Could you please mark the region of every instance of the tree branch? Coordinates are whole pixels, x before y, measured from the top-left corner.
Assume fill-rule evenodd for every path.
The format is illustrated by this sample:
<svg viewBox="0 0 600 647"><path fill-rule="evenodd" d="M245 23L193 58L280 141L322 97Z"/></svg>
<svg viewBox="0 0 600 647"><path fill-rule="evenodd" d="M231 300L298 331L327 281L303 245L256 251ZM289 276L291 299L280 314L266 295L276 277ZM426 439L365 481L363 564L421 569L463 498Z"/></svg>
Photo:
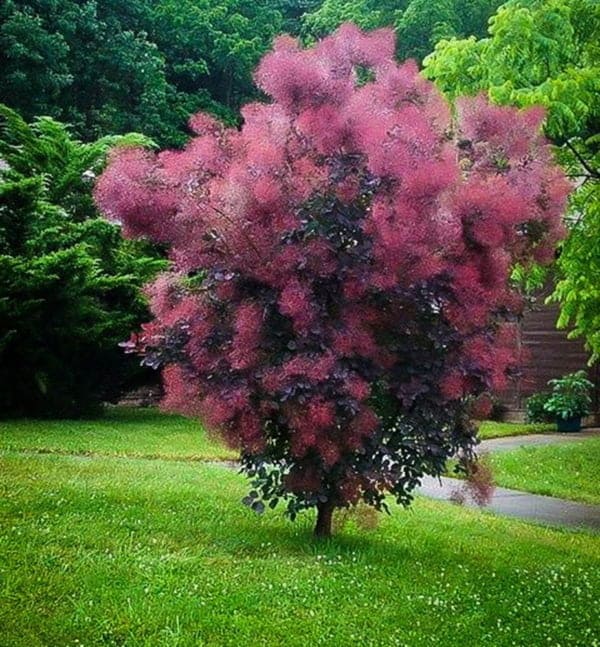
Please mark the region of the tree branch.
<svg viewBox="0 0 600 647"><path fill-rule="evenodd" d="M571 143L567 140L566 145L572 152L583 167L587 172L589 176L593 177L595 179L600 179L600 171L593 168L588 163Z"/></svg>

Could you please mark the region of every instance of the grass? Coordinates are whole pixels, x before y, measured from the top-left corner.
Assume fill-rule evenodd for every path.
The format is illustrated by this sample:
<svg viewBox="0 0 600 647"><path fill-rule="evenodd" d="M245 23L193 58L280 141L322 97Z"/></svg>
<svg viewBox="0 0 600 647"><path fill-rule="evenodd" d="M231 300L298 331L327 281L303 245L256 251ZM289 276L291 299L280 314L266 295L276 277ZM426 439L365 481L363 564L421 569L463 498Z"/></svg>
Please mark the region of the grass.
<svg viewBox="0 0 600 647"><path fill-rule="evenodd" d="M556 425L552 423L519 423L488 421L482 421L479 425L479 437L484 440L493 438L542 433L549 433L556 432Z"/></svg>
<svg viewBox="0 0 600 647"><path fill-rule="evenodd" d="M236 458L236 453L224 446L218 438L213 438L203 430L199 422L175 415L166 414L154 409L141 409L125 407L109 407L102 418L86 420L26 420L0 421L0 449L46 453L69 453L73 454L151 458L201 460L219 460ZM480 424L479 434L482 439L533 433L544 433L555 431L555 425L493 422L485 421Z"/></svg>
<svg viewBox="0 0 600 647"><path fill-rule="evenodd" d="M359 531L352 522L332 541L319 544L311 540L309 516L291 524L276 509L259 518L239 503L247 488L241 476L224 467L174 460L22 454L5 450L0 456L0 644L7 647L50 645L168 646L283 645L371 646L470 645L599 645L600 626L596 606L600 590L600 537L582 532L556 531L422 499L409 511L396 510L372 532Z"/></svg>
<svg viewBox="0 0 600 647"><path fill-rule="evenodd" d="M524 447L514 450L491 454L489 459L494 471L494 477L497 484L505 487L589 503L600 504L600 481L598 477L598 467L600 463L600 438L589 438L584 441L564 444Z"/></svg>
<svg viewBox="0 0 600 647"><path fill-rule="evenodd" d="M175 415L166 414L153 409L140 409L124 407L109 407L102 418L90 420L28 420L0 421L0 449L53 453L64 453L172 459L213 460L235 458L236 453L225 447L219 439L210 437L202 428L199 422Z"/></svg>

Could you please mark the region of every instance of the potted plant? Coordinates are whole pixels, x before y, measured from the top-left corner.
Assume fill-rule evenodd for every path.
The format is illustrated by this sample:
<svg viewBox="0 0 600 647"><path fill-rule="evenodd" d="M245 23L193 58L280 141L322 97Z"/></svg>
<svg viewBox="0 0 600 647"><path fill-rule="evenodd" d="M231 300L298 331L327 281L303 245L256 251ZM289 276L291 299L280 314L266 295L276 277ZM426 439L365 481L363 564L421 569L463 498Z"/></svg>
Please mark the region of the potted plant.
<svg viewBox="0 0 600 647"><path fill-rule="evenodd" d="M590 391L594 386L587 378L584 370L563 376L565 377L551 380L547 383L552 387L552 392L543 406L544 410L556 417L558 432L578 432L581 428L581 418L590 413L591 405Z"/></svg>

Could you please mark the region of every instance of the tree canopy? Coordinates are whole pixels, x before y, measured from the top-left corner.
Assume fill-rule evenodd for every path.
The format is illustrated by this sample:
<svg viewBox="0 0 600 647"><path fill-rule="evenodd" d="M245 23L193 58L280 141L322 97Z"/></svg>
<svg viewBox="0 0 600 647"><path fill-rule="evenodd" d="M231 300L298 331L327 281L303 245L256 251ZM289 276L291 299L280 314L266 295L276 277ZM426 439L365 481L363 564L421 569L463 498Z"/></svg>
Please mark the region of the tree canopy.
<svg viewBox="0 0 600 647"><path fill-rule="evenodd" d="M207 111L232 124L237 121L241 104L257 97L251 78L252 71L277 34L283 31L313 39L330 33L346 20L367 28L393 25L399 37L397 55L402 59L415 56L420 61L442 37L484 34L486 22L501 0L388 0L378 3L367 0L223 0L135 0L125 3L108 0L6 0L0 7L0 100L20 112L27 120L43 114L73 125L75 134L88 142L108 133L143 132L163 145L182 145L189 134L185 127L188 115L199 110Z"/></svg>
<svg viewBox="0 0 600 647"><path fill-rule="evenodd" d="M481 36L485 34L488 19L500 4L502 0L385 0L381 1L369 0L325 0L316 10L303 17L305 34L318 38L330 33L344 22L352 22L365 29L393 26L397 35L397 56L400 60L414 58L420 61L433 50L434 46L440 39L455 36Z"/></svg>
<svg viewBox="0 0 600 647"><path fill-rule="evenodd" d="M206 0L188 0L184 2L139 0L125 3L106 0L59 0L55 2L40 0L6 0L0 9L0 99L29 119L39 115L48 115L72 124L77 134L88 141L108 133L143 132L164 144L181 144L186 140L185 124L190 113L203 108L233 121L241 103L252 92L251 71L282 27L283 15L267 0L220 0L219 4Z"/></svg>
<svg viewBox="0 0 600 647"><path fill-rule="evenodd" d="M330 533L332 509L362 501L382 509L386 491L407 505L423 474L442 474L447 458L459 452L468 460L477 439L468 418L468 398L502 387L515 367L514 322L524 303L507 281L513 264L549 263L563 231L561 221L569 186L539 131L542 112L492 106L482 98L461 100L456 117L433 84L420 77L413 61L399 66L394 60L395 40L391 29L365 34L350 24L308 50L284 36L261 62L254 78L271 103L245 105L241 130L224 127L207 115L197 114L189 122L196 134L184 150L155 154L143 149L117 150L97 186L96 197L105 214L123 223L126 236L146 236L167 246L173 265L151 287L153 320L131 342L150 365L163 367L167 407L197 415L242 451L243 468L254 480L248 502L256 511L285 499L290 516L310 506L318 508L317 535Z"/></svg>
<svg viewBox="0 0 600 647"><path fill-rule="evenodd" d="M424 62L425 73L451 98L486 91L494 102L519 106L542 105L548 109L545 131L558 145L574 137L584 138L596 133L598 124L600 77L598 70L600 63L600 5L593 0L510 0L490 19L489 37L442 40Z"/></svg>

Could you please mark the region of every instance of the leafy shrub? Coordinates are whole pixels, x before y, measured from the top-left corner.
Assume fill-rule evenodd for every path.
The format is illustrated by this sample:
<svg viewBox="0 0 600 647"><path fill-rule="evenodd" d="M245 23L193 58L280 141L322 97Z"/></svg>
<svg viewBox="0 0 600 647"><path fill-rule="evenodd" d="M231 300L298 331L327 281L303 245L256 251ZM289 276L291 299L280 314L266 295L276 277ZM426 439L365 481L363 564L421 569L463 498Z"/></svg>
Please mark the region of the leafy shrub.
<svg viewBox="0 0 600 647"><path fill-rule="evenodd" d="M140 294L140 286L164 265L145 243L123 241L118 227L98 217L91 196L90 176L100 171L108 148L120 142L141 143L141 138L107 138L91 144L84 144L72 139L64 126L48 118L39 119L30 126L14 112L0 105L0 157L3 161L0 184L0 415L71 416L97 411L103 399L116 397L124 386L140 378L140 369L132 359L124 357L117 345L148 317L146 302Z"/></svg>
<svg viewBox="0 0 600 647"><path fill-rule="evenodd" d="M544 407L550 396L550 392L541 392L533 395L528 398L525 403L526 411L526 421L529 423L537 423L552 422L555 418Z"/></svg>
<svg viewBox="0 0 600 647"><path fill-rule="evenodd" d="M591 399L590 392L594 385L587 378L586 372L582 370L577 372L565 375L561 378L551 380L547 383L552 387L552 392L543 407L548 413L560 418L567 419L577 417L582 417L589 414L591 409Z"/></svg>

